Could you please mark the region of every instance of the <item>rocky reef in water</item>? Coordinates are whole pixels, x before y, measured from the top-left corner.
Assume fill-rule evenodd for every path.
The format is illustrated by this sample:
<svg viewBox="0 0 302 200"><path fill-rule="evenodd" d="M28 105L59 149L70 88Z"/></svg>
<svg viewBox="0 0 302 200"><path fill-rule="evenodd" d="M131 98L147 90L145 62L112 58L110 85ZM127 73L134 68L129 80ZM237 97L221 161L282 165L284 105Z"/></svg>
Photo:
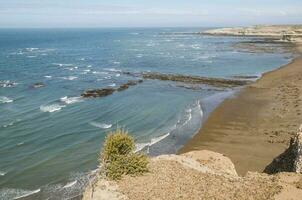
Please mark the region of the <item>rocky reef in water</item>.
<svg viewBox="0 0 302 200"><path fill-rule="evenodd" d="M117 88L107 88L95 89L91 89L84 91L85 92L80 95L84 98L89 98L104 97L113 94L115 92L119 92L127 89L131 86L133 86L143 82L143 80L139 80L135 81L134 80L130 80L126 83L121 85Z"/></svg>
<svg viewBox="0 0 302 200"><path fill-rule="evenodd" d="M177 74L165 74L154 72L145 72L141 74L144 79L153 79L165 81L173 81L186 83L195 84L205 84L216 87L226 87L226 88L243 86L253 82L252 81L239 79L231 79L217 78L213 78L197 76L193 76Z"/></svg>
<svg viewBox="0 0 302 200"><path fill-rule="evenodd" d="M193 76L177 74L165 74L154 72L133 73L129 72L122 72L126 75L131 76L138 78L149 79L165 81L172 81L181 83L185 83L187 85L179 85L179 87L183 87L189 89L196 89L200 88L200 85L204 84L215 87L220 88L230 88L243 86L252 83L252 81L246 79L251 78L246 76L244 80L243 77L238 77L235 79L212 78L197 76ZM115 92L120 92L125 90L132 86L136 85L144 81L141 79L139 80L130 80L126 83L121 85L117 88L109 88L89 89L83 92L81 95L84 98L89 98L104 97L112 94Z"/></svg>

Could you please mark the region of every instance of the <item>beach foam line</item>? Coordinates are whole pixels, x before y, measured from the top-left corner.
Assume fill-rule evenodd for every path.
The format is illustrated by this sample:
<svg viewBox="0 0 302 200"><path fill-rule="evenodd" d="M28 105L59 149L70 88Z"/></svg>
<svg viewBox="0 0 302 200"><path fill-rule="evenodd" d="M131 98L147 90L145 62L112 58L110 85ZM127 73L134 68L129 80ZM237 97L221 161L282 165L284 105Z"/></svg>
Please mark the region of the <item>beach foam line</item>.
<svg viewBox="0 0 302 200"><path fill-rule="evenodd" d="M27 197L40 192L41 191L40 187L39 189L32 191L29 192L25 194L14 198L14 200L20 199L26 197Z"/></svg>
<svg viewBox="0 0 302 200"><path fill-rule="evenodd" d="M49 105L44 105L40 106L40 110L43 112L48 112L50 113L60 111L63 107L64 109L65 105L56 104L53 104Z"/></svg>
<svg viewBox="0 0 302 200"><path fill-rule="evenodd" d="M99 123L95 122L90 122L89 124L95 127L103 129L108 129L112 127L112 124Z"/></svg>
<svg viewBox="0 0 302 200"><path fill-rule="evenodd" d="M197 101L198 107L198 108L200 111L201 118L203 118L204 114L204 113L201 106L200 100Z"/></svg>

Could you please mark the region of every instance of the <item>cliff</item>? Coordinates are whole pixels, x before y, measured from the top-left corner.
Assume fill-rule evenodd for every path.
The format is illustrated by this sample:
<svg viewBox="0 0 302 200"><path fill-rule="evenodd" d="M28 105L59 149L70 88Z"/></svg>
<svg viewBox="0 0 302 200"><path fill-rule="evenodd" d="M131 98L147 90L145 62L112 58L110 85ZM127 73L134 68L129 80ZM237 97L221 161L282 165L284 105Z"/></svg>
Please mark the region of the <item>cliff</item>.
<svg viewBox="0 0 302 200"><path fill-rule="evenodd" d="M124 176L120 181L109 181L100 177L94 183L89 186L84 194L84 200L122 200L163 199L167 200L186 199L241 199L257 199L262 200L275 199L279 200L288 199L302 199L302 175L300 170L302 153L301 151L302 141L302 132L299 132L292 140L288 150L281 156L283 160L291 160L286 168L284 168L285 162L281 165L275 164L274 169L278 169L271 172L272 176L265 173L248 172L245 176L238 176L234 165L230 159L221 154L205 150L199 151L194 151L180 155L167 155L151 158L149 166L150 172L142 176L133 177L129 176ZM280 172L275 175L274 172Z"/></svg>
<svg viewBox="0 0 302 200"><path fill-rule="evenodd" d="M262 37L266 37L280 39L287 41L291 41L300 42L302 41L302 25L274 25L276 26L271 25L271 26L267 25L263 25L261 26L244 27L230 28L225 28L209 30L202 32L202 34L211 35L233 36L241 36Z"/></svg>

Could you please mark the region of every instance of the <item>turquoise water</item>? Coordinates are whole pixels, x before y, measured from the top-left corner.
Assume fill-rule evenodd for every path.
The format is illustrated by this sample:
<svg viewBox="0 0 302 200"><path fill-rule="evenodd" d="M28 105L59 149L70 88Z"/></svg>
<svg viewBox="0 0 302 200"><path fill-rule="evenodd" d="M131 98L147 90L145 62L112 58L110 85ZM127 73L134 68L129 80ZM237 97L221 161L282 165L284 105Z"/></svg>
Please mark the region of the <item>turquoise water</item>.
<svg viewBox="0 0 302 200"><path fill-rule="evenodd" d="M77 195L87 181L87 173L97 168L97 160L101 145L107 133L117 127L124 127L136 140L138 149L145 147L151 155L176 152L199 128L206 115L225 98L233 94L233 90L220 90L207 86L194 90L178 87L178 83L148 80L127 90L106 97L93 99L81 99L80 95L85 89L94 88L114 87L136 78L125 75L122 71L139 72L152 71L156 72L229 78L235 75L260 75L288 62L290 55L278 53L256 53L240 52L231 46L237 42L248 40L248 38L213 37L194 34L181 34L185 32L195 32L203 30L202 28L159 28L153 29L20 29L0 30L0 199L10 199L34 192L30 199L45 199L45 195L51 199L60 199ZM39 82L45 83L45 87L33 88L32 85Z"/></svg>

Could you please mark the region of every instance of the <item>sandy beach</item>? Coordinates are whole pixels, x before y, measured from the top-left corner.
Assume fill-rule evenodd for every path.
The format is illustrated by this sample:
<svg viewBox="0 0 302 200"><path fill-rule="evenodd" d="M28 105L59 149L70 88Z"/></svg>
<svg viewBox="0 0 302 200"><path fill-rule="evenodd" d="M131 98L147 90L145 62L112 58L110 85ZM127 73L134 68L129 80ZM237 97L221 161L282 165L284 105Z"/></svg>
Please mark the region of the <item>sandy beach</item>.
<svg viewBox="0 0 302 200"><path fill-rule="evenodd" d="M255 171L262 172L265 167L278 155L286 149L289 139L295 134L302 120L302 87L302 59L301 55L302 45L297 43L296 48L298 56L289 64L271 72L266 73L256 82L246 87L233 97L226 100L217 108L213 112L205 122L200 130L179 152L179 154L195 150L202 150L206 149L224 154L232 160L239 174L243 175L248 171Z"/></svg>

